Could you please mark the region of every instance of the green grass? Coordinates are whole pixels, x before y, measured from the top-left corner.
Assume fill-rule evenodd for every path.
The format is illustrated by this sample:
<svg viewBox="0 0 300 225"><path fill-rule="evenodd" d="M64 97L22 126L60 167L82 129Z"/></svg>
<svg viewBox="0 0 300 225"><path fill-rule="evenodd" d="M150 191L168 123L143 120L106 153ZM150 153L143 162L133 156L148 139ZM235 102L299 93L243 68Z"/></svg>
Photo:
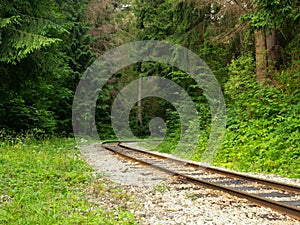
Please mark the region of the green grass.
<svg viewBox="0 0 300 225"><path fill-rule="evenodd" d="M297 146L299 142L299 132L295 131L294 133L286 134L282 132L281 136L278 134L269 132L264 132L264 139L259 138L257 134L261 129L250 126L246 126L247 131L241 134L227 130L226 134L223 141L223 144L212 164L214 166L220 166L242 172L252 172L277 174L285 177L294 178L300 178L300 166L299 147ZM191 156L183 156L182 158L190 159L196 161L202 161L202 154L206 147L207 140L207 136L203 135L200 139L197 147ZM176 139L168 138L154 149L157 151L174 154L174 150L178 143ZM292 141L283 142L282 137L280 137L285 135L290 137L285 139L295 139L294 145Z"/></svg>
<svg viewBox="0 0 300 225"><path fill-rule="evenodd" d="M127 193L123 193L120 188L116 187L112 188L110 183L106 182L103 178L94 176L91 169L79 156L79 151L75 148L76 144L73 139L57 138L48 138L36 139L31 136L10 138L1 133L0 152L0 224L66 224L136 224L135 219L133 214L128 211L125 202L132 198ZM105 206L99 206L99 199L103 198L110 199L116 203L114 207L108 211Z"/></svg>

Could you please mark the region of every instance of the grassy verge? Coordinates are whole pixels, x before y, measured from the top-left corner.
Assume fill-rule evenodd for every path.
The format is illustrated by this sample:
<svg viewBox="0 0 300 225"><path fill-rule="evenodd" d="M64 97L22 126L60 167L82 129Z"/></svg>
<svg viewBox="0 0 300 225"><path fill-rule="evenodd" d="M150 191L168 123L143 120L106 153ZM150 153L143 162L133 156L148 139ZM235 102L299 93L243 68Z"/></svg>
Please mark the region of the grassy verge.
<svg viewBox="0 0 300 225"><path fill-rule="evenodd" d="M242 134L234 132L228 129L224 138L221 148L213 162L213 166L221 166L238 171L245 172L270 173L292 178L300 178L300 164L299 149L297 146L297 140L299 143L299 133L298 131L288 134L290 139L295 139L294 144L290 140L286 146L282 146L283 140L282 136L287 135L283 133L282 134L270 133L266 132L263 139L258 137L257 133L261 132L262 129L251 126L245 126L245 130ZM195 161L204 161L202 158L202 154L206 147L208 136L203 135L200 139L197 147L191 156L183 157L181 158L188 158ZM173 153L178 143L176 139L168 138L158 146L155 150L162 152L174 154Z"/></svg>
<svg viewBox="0 0 300 225"><path fill-rule="evenodd" d="M100 177L94 177L92 170L79 156L79 152L75 147L74 139L50 138L37 139L28 136L27 137L7 138L0 142L0 224L91 224L135 224L135 219L133 214L128 211L126 204L127 201L132 201L131 197L120 188L116 186L112 188L110 184ZM111 199L112 206L108 209L106 205L102 205L98 202L104 199Z"/></svg>

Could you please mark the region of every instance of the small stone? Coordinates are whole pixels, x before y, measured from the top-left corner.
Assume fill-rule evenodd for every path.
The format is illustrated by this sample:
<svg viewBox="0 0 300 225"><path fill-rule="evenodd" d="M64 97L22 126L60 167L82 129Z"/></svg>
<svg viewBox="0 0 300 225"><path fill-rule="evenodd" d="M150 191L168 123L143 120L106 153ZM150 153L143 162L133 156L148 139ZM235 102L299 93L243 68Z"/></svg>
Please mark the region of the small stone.
<svg viewBox="0 0 300 225"><path fill-rule="evenodd" d="M129 168L125 167L121 169L121 172L124 173L128 171L128 169Z"/></svg>

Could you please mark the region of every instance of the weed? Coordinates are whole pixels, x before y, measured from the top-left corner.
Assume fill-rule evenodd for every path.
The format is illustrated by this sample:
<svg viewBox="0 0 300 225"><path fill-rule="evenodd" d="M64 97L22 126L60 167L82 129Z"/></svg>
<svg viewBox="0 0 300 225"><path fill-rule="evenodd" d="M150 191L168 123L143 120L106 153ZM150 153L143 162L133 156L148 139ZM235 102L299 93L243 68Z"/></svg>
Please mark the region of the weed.
<svg viewBox="0 0 300 225"><path fill-rule="evenodd" d="M154 185L152 189L154 193L155 192L164 193L170 190L170 187L165 183L160 183L155 185Z"/></svg>
<svg viewBox="0 0 300 225"><path fill-rule="evenodd" d="M82 160L77 156L81 153L75 148L75 142L73 139L59 138L36 138L29 135L12 137L4 136L2 131L0 146L0 224L90 224L135 224L135 219L133 214L121 207L121 208L110 211L97 203L92 201L88 195L90 190L98 189L97 191L98 195L108 198L115 197L109 192L101 192L101 189L110 189L108 184L100 181L95 184L91 168ZM124 198L125 194L117 197Z"/></svg>
<svg viewBox="0 0 300 225"><path fill-rule="evenodd" d="M193 201L194 201L198 198L196 193L190 192L186 192L185 194L186 198L191 199Z"/></svg>

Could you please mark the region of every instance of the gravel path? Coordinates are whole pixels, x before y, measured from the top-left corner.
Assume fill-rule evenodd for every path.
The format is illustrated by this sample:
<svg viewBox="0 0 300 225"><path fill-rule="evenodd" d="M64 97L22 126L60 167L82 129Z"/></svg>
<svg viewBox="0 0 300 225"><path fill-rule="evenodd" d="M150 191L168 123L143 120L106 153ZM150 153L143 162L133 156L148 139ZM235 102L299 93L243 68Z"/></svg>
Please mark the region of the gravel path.
<svg viewBox="0 0 300 225"><path fill-rule="evenodd" d="M224 225L232 224L241 225L245 224L254 225L258 224L263 225L282 225L291 224L300 225L300 221L297 221L289 217L277 213L267 208L260 207L256 206L244 199L242 199L217 191L189 184L183 183L163 173L133 163L129 163L121 159L110 152L102 148L100 144L93 144L80 147L82 157L94 168L96 172L105 174L109 180L121 185L130 194L134 195L139 206L130 208L138 218L139 224L148 225L156 225L160 224L165 225L173 224L206 225ZM281 181L289 180L289 182L295 183L295 179L288 179L275 176L277 180L282 179ZM272 179L272 175L267 175L266 178ZM105 201L109 203L109 199Z"/></svg>

